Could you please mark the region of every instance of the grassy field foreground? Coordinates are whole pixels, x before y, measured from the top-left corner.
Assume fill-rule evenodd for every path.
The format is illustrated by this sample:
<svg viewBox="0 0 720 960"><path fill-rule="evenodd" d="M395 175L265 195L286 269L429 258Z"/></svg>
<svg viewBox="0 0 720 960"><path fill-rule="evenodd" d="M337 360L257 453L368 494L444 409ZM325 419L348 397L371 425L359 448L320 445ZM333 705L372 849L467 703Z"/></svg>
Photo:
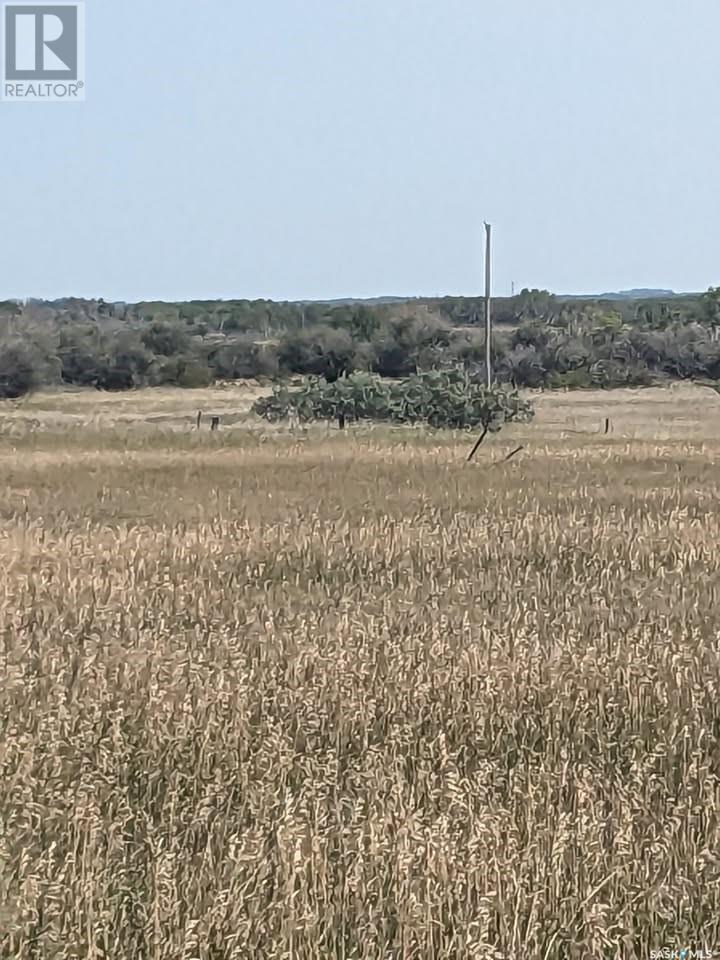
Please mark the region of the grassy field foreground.
<svg viewBox="0 0 720 960"><path fill-rule="evenodd" d="M470 438L415 430L283 431L252 423L237 393L151 391L114 400L81 393L0 408L0 955L4 958L195 960L365 958L646 958L661 947L720 947L720 552L720 401L711 391L680 389L539 397L537 423L511 428L482 447L474 464L464 463ZM191 430L196 408L227 415L218 434ZM520 443L526 448L507 464L498 462Z"/></svg>

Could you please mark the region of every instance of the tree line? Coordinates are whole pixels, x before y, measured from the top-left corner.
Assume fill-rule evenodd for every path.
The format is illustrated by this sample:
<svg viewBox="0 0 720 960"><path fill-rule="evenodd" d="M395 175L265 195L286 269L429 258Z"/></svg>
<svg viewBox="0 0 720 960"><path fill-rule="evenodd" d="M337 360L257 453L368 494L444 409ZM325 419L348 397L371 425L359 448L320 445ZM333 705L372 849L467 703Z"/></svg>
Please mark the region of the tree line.
<svg viewBox="0 0 720 960"><path fill-rule="evenodd" d="M116 391L163 384L198 388L219 380L254 378L276 380L293 375L321 377L330 382L354 372L368 372L384 378L402 378L432 370L463 368L479 374L484 367L483 300L459 297L382 303L294 304L265 301L196 301L189 303L112 304L83 300L0 302L0 397L16 398L36 388L66 384ZM525 290L515 297L494 300L493 374L501 382L518 387L604 387L645 385L665 379L706 379L720 382L720 288L711 288L703 295L665 300L604 302L556 297L546 291Z"/></svg>

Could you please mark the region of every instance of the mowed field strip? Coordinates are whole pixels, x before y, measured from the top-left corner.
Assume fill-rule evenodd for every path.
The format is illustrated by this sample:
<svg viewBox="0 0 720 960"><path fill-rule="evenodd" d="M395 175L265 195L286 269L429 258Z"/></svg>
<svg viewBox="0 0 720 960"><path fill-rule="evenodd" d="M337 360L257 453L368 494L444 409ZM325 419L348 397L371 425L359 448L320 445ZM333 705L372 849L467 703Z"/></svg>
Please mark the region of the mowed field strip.
<svg viewBox="0 0 720 960"><path fill-rule="evenodd" d="M47 394L0 406L0 957L133 959L288 958L646 958L662 946L720 945L720 397L709 389L682 385L668 389L535 394L536 419L488 438L471 464L465 463L474 435L377 426L277 428L255 419L248 410L262 388ZM210 415L221 416L221 428L210 434Z"/></svg>

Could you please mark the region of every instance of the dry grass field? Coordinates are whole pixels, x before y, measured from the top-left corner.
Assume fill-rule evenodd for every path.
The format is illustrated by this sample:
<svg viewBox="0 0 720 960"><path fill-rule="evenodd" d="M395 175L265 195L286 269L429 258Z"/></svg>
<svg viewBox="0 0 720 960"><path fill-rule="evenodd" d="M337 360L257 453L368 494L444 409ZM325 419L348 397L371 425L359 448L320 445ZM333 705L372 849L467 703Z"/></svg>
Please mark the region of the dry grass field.
<svg viewBox="0 0 720 960"><path fill-rule="evenodd" d="M720 397L702 388L540 395L535 424L513 426L481 447L475 463L465 463L470 437L412 429L282 430L251 421L252 390L150 391L116 397L74 393L0 405L0 957L56 960L395 960L459 958L646 958L663 947L720 947ZM197 409L224 417L218 433L193 430ZM521 443L526 448L507 464L499 461Z"/></svg>

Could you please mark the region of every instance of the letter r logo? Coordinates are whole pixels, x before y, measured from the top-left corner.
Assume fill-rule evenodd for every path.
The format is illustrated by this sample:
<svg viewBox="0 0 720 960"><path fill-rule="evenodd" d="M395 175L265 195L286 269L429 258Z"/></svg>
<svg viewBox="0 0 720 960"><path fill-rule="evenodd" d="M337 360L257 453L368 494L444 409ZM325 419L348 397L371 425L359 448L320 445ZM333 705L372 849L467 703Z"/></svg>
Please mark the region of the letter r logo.
<svg viewBox="0 0 720 960"><path fill-rule="evenodd" d="M13 81L63 80L70 81L78 79L78 7L74 4L39 5L35 4L7 4L5 8L5 79Z"/></svg>

